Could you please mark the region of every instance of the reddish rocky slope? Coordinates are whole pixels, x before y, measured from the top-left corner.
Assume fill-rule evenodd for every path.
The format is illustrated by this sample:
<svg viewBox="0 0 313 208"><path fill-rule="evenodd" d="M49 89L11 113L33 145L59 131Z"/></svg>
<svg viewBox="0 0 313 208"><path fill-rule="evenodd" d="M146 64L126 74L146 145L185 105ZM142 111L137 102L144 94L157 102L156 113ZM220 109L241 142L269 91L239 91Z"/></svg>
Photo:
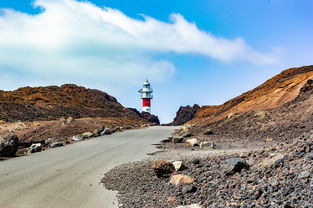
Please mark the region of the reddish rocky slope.
<svg viewBox="0 0 313 208"><path fill-rule="evenodd" d="M258 87L245 93L218 106L205 106L200 108L195 117L195 118L188 123L198 126L194 129L194 133L200 135L205 139L208 136L203 136L204 129L210 129L215 133L209 136L211 140L221 141L222 138L241 139L245 138L250 139L288 139L298 136L311 129L313 122L313 80L313 66L304 66L306 67L293 68L286 70L270 79Z"/></svg>
<svg viewBox="0 0 313 208"><path fill-rule="evenodd" d="M217 121L233 114L247 112L253 110L258 110L271 109L282 106L284 104L295 99L299 94L300 90L305 84L309 79L313 79L313 66L305 66L303 67L295 68L291 68L286 70L275 76L256 88L245 93L239 96L232 99L221 105L215 106L204 106L200 108L197 112L195 118L189 123L196 124L200 124L204 122L205 124Z"/></svg>
<svg viewBox="0 0 313 208"><path fill-rule="evenodd" d="M101 118L114 117L129 118L135 121L143 120L135 113L119 104L115 98L102 91L81 87L71 84L67 84L59 87L58 86L38 87L26 87L20 88L14 91L0 91L0 120L3 120L7 122L24 121L37 121L56 120L62 117L84 118L89 117L103 117Z"/></svg>

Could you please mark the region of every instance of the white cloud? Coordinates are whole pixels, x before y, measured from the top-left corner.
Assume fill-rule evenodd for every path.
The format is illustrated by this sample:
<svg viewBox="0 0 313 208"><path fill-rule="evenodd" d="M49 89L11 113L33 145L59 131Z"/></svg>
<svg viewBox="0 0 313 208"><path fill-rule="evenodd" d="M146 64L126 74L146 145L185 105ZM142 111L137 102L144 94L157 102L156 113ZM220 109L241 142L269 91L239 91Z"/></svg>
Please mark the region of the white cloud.
<svg viewBox="0 0 313 208"><path fill-rule="evenodd" d="M214 36L208 32L199 30L195 24L187 21L179 14L171 14L171 23L162 22L150 17L144 16L144 20L139 20L128 17L119 10L108 8L101 8L87 2L79 2L72 0L35 0L34 6L44 8L40 14L32 15L21 13L17 11L4 9L0 18L0 67L4 70L12 70L23 73L38 74L42 77L67 77L69 81L74 80L100 80L109 85L126 83L130 85L139 84L146 76L156 82L166 81L173 75L175 68L173 64L167 60L160 60L155 58L154 54L161 54L167 52L172 52L180 54L197 54L213 58L223 62L230 62L239 60L246 61L256 64L271 64L277 61L275 54L271 53L260 53L248 46L243 39L239 38L232 40Z"/></svg>

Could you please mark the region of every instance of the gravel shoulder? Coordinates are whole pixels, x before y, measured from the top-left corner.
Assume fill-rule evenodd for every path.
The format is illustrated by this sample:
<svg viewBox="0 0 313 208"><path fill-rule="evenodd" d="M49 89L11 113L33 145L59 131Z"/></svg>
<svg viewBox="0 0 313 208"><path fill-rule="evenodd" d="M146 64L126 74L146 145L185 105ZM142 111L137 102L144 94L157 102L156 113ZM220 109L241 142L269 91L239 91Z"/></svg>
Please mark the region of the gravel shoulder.
<svg viewBox="0 0 313 208"><path fill-rule="evenodd" d="M118 199L121 208L139 208L143 207L156 208L173 208L197 204L202 208L207 207L236 207L240 208L265 207L290 208L301 207L313 207L313 138L313 130L291 140L274 143L270 146L266 145L252 148L243 148L211 150L199 150L195 148L186 148L180 147L163 149L151 155L148 159L138 162L121 165L107 172L102 180L103 185L111 190L118 191ZM163 160L168 161L181 160L187 169L175 171L168 177L158 177L152 165L155 160ZM171 184L172 177L179 174L192 178L192 183L175 185ZM238 171L237 166L231 166L228 161L243 161L246 165Z"/></svg>

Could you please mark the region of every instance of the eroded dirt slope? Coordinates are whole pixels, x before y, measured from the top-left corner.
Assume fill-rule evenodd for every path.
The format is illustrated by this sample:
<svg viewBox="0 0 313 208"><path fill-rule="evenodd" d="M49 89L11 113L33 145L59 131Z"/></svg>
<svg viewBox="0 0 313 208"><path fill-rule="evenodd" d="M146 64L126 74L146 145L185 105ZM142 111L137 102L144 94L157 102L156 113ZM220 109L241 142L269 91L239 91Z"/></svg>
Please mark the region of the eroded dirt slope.
<svg viewBox="0 0 313 208"><path fill-rule="evenodd" d="M226 117L230 117L234 114L238 113L242 113L254 110L256 111L258 110L271 109L279 107L295 99L299 94L300 90L305 84L309 79L313 79L313 66L302 66L304 67L292 68L288 69L275 76L256 88L249 91L239 96L232 99L221 105L215 106L204 106L200 108L196 114L195 118L190 121L191 124L206 125L209 123L213 123Z"/></svg>

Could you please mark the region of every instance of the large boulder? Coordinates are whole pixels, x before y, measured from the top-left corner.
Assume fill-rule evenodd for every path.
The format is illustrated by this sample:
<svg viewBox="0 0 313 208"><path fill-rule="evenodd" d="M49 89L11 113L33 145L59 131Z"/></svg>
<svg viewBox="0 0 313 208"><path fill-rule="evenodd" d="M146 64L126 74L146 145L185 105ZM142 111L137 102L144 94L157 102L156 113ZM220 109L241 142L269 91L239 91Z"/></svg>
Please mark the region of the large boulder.
<svg viewBox="0 0 313 208"><path fill-rule="evenodd" d="M161 160L157 160L153 162L152 167L152 168L156 174L158 178L163 177L168 177L173 173L175 172L175 168L172 162Z"/></svg>
<svg viewBox="0 0 313 208"><path fill-rule="evenodd" d="M12 157L15 156L16 151L17 153L18 143L19 139L18 138L13 132L11 132L9 133L3 137L0 137L0 156L8 157Z"/></svg>

